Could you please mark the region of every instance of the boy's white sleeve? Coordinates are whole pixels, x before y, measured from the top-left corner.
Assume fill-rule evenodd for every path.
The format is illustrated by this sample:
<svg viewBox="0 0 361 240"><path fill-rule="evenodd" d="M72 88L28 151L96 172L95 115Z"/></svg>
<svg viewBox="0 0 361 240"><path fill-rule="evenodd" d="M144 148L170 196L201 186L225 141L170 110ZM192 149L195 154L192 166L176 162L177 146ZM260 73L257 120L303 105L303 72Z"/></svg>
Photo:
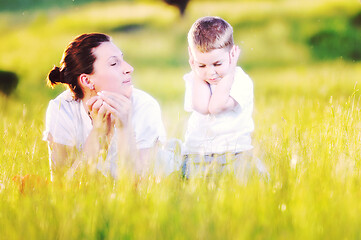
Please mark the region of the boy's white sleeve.
<svg viewBox="0 0 361 240"><path fill-rule="evenodd" d="M193 86L193 80L192 73L185 74L183 78L185 82L185 92L184 103L184 107L185 111L190 112L194 111L193 110L192 98Z"/></svg>
<svg viewBox="0 0 361 240"><path fill-rule="evenodd" d="M53 142L69 146L76 146L76 141L74 135L76 133L75 124L72 119L71 113L71 109L68 107L66 102L55 100L51 100L49 103L46 114L46 129L43 134L43 140L48 141L53 141Z"/></svg>
<svg viewBox="0 0 361 240"><path fill-rule="evenodd" d="M240 67L237 67L235 77L235 79L230 92L230 96L240 105L241 109L244 109L245 107L253 104L253 84L251 78L245 73L243 71Z"/></svg>

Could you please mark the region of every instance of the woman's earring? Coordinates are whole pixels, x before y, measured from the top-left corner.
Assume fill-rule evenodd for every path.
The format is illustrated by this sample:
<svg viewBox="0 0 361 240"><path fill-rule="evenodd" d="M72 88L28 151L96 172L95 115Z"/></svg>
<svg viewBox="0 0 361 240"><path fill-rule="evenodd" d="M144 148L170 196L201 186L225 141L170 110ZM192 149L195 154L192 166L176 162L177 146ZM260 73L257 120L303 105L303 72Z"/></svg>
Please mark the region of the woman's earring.
<svg viewBox="0 0 361 240"><path fill-rule="evenodd" d="M94 85L92 85L89 87L92 91L93 90L95 89L94 86Z"/></svg>

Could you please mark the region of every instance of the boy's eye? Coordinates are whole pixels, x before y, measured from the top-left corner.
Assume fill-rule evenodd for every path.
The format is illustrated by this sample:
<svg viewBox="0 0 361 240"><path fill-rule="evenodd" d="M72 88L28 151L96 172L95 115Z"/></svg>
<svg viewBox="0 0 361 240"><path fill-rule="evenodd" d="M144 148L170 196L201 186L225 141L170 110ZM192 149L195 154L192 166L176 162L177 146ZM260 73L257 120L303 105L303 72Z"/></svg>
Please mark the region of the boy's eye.
<svg viewBox="0 0 361 240"><path fill-rule="evenodd" d="M200 65L197 67L201 68L205 68L205 65Z"/></svg>
<svg viewBox="0 0 361 240"><path fill-rule="evenodd" d="M223 64L221 63L215 63L214 66L221 66Z"/></svg>
<svg viewBox="0 0 361 240"><path fill-rule="evenodd" d="M114 66L118 63L115 62L110 64L112 66Z"/></svg>

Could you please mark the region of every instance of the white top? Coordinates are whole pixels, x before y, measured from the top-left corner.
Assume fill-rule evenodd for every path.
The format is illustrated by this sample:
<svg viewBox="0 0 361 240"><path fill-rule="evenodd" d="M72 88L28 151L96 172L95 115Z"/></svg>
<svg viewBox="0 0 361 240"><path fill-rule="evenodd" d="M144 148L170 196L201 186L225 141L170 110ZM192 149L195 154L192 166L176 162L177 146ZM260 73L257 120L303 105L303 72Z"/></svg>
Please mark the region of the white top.
<svg viewBox="0 0 361 240"><path fill-rule="evenodd" d="M48 108L46 114L46 129L44 132L43 140L50 141L49 134L50 133L54 142L69 146L76 146L77 150L81 150L86 140L92 129L92 123L90 118L85 110L81 100L74 100L70 90L66 90L54 99L49 102ZM132 123L134 130L134 134L137 148L141 149L153 147L157 140L162 142L165 141L166 135L162 120L160 107L157 101L147 93L138 89L133 89L132 98ZM116 158L116 152L115 135L111 142L108 153L107 158L111 166L109 166L113 176L115 175L114 166Z"/></svg>
<svg viewBox="0 0 361 240"><path fill-rule="evenodd" d="M231 88L230 95L238 104L233 109L214 115L210 114L204 115L193 110L192 103L193 72L184 75L185 85L185 97L184 106L185 110L192 113L189 119L185 137L185 141L183 147L183 154L206 154L232 152L240 152L252 149L251 140L251 134L254 129L254 125L252 117L253 107L253 83L249 76L239 67L237 67L233 84Z"/></svg>

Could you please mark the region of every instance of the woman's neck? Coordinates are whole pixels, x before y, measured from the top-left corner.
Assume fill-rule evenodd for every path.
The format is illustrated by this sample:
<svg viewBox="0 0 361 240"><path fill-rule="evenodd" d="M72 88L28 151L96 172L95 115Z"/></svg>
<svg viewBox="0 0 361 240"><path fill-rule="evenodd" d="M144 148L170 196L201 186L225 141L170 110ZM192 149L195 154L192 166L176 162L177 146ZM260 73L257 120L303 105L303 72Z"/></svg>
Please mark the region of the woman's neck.
<svg viewBox="0 0 361 240"><path fill-rule="evenodd" d="M85 110L88 114L88 115L91 119L89 109L87 103L88 100L92 97L97 95L95 91L86 91L85 93L84 91L84 96L82 100L82 103Z"/></svg>

